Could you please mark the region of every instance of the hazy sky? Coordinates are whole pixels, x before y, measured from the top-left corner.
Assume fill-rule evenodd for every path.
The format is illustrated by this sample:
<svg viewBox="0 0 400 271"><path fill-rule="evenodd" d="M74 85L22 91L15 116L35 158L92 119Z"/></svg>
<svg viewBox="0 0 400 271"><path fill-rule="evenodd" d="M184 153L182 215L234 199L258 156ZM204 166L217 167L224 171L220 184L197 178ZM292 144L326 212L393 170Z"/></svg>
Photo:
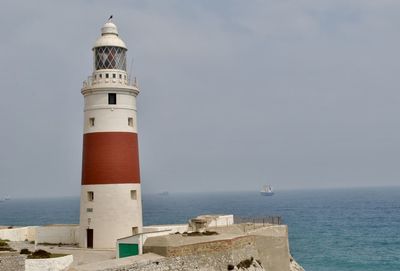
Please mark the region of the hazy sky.
<svg viewBox="0 0 400 271"><path fill-rule="evenodd" d="M138 78L142 90L138 98L138 115L141 173L144 193L167 191L196 191L257 190L265 183L270 183L277 189L391 185L400 185L400 93L399 89L400 57L400 0L325 0L181 1L7 1L1 4L0 81L0 195L41 197L46 196L79 195L80 185L83 115L82 81L92 73L92 46L108 16L113 14L121 36L128 45L128 64L134 59L134 73Z"/></svg>

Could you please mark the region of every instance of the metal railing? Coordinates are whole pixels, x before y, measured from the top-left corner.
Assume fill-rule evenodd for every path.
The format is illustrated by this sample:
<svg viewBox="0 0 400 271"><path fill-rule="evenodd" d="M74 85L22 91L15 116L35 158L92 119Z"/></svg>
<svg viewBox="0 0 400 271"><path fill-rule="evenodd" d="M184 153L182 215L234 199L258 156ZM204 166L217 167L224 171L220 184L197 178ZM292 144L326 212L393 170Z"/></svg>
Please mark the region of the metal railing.
<svg viewBox="0 0 400 271"><path fill-rule="evenodd" d="M244 224L242 223L252 224L256 225L256 224L264 226L272 224L273 225L279 225L283 224L283 220L281 216L276 216L256 217L241 217L235 216L234 219L235 224Z"/></svg>

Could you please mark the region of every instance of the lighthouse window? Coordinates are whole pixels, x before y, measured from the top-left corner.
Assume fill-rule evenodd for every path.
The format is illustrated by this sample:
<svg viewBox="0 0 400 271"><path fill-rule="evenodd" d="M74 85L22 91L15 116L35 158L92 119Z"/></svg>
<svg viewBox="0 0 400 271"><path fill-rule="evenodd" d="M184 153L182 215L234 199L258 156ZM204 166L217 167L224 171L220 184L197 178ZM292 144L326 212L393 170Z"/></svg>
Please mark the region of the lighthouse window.
<svg viewBox="0 0 400 271"><path fill-rule="evenodd" d="M119 47L107 46L103 46L105 47L99 47L95 48L95 66L96 70L105 69L113 69L126 70L126 49Z"/></svg>
<svg viewBox="0 0 400 271"><path fill-rule="evenodd" d="M116 93L109 93L108 96L108 104L117 104L117 100Z"/></svg>
<svg viewBox="0 0 400 271"><path fill-rule="evenodd" d="M119 79L122 79L122 74L119 74Z"/></svg>
<svg viewBox="0 0 400 271"><path fill-rule="evenodd" d="M88 200L89 201L93 201L94 199L94 192L93 191L89 191L87 192Z"/></svg>
<svg viewBox="0 0 400 271"><path fill-rule="evenodd" d="M113 74L112 77L115 78L116 78L116 74Z"/></svg>
<svg viewBox="0 0 400 271"><path fill-rule="evenodd" d="M106 74L106 78L109 78L109 74L107 72Z"/></svg>
<svg viewBox="0 0 400 271"><path fill-rule="evenodd" d="M133 127L133 119L134 118L130 117L128 119L128 125L132 127Z"/></svg>
<svg viewBox="0 0 400 271"><path fill-rule="evenodd" d="M137 191L135 190L131 190L131 199L133 200L137 200Z"/></svg>
<svg viewBox="0 0 400 271"><path fill-rule="evenodd" d="M93 208L87 208L87 212L93 212Z"/></svg>
<svg viewBox="0 0 400 271"><path fill-rule="evenodd" d="M89 123L90 127L93 127L95 124L95 118L91 117L93 118L89 118Z"/></svg>

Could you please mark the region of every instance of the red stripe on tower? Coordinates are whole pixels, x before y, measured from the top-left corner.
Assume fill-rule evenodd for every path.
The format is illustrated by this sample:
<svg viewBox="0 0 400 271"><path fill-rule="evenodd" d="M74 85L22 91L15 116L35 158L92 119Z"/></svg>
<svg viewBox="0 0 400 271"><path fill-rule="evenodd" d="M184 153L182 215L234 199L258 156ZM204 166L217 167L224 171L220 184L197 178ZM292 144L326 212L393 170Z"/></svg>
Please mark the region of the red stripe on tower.
<svg viewBox="0 0 400 271"><path fill-rule="evenodd" d="M95 184L107 184L130 183L140 183L139 157L138 152L138 138L136 133L122 132L99 132L97 133L92 133L84 134L83 141L82 183L82 185Z"/></svg>

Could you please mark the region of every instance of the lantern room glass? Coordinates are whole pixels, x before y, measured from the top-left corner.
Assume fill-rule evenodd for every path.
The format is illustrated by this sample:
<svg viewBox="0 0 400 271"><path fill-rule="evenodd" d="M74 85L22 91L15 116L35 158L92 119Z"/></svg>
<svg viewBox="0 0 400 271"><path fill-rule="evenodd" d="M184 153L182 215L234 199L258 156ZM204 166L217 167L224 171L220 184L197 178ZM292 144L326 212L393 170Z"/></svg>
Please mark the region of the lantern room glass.
<svg viewBox="0 0 400 271"><path fill-rule="evenodd" d="M126 49L119 47L109 46L105 46L103 47L99 47L95 48L95 70L108 69L117 69L126 71Z"/></svg>

